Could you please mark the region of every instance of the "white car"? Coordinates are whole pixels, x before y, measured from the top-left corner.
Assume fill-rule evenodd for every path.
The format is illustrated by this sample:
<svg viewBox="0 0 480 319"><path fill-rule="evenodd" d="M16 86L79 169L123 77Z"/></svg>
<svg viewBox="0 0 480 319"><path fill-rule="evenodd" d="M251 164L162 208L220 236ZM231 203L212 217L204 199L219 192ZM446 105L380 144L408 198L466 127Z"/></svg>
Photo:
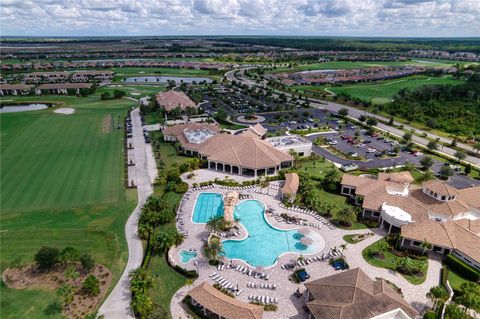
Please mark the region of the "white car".
<svg viewBox="0 0 480 319"><path fill-rule="evenodd" d="M367 153L374 153L377 151L375 149L369 148L367 149Z"/></svg>
<svg viewBox="0 0 480 319"><path fill-rule="evenodd" d="M361 143L362 144L359 144L355 147L359 148L362 148L366 146L365 144Z"/></svg>
<svg viewBox="0 0 480 319"><path fill-rule="evenodd" d="M424 154L421 152L417 152L419 151L416 152L412 155L416 156L420 156Z"/></svg>
<svg viewBox="0 0 480 319"><path fill-rule="evenodd" d="M336 145L339 143L335 140L330 140L332 141L327 141L327 144L332 145Z"/></svg>

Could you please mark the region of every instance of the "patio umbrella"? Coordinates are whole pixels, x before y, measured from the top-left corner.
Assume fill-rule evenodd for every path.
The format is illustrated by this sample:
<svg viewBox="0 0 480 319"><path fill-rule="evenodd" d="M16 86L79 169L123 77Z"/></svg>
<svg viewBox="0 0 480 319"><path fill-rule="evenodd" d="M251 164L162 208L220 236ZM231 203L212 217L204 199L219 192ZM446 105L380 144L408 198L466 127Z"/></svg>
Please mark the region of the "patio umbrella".
<svg viewBox="0 0 480 319"><path fill-rule="evenodd" d="M309 234L311 231L307 228L303 228L299 230L298 233L305 235Z"/></svg>
<svg viewBox="0 0 480 319"><path fill-rule="evenodd" d="M309 245L313 243L313 240L311 238L307 237L303 237L300 241L301 243L305 245Z"/></svg>

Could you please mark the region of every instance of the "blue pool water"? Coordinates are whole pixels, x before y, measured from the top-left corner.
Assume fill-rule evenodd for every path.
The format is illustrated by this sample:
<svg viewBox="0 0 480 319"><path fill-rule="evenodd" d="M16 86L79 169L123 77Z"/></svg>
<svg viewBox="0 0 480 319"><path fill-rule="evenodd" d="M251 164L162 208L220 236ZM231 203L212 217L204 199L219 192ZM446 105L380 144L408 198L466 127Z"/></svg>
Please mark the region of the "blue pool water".
<svg viewBox="0 0 480 319"><path fill-rule="evenodd" d="M205 223L213 217L218 216L223 216L223 202L222 195L218 193L200 193L197 198L194 210L192 219L194 223Z"/></svg>
<svg viewBox="0 0 480 319"><path fill-rule="evenodd" d="M191 259L196 257L197 255L197 253L192 251L181 250L179 253L179 254L181 258L181 262L184 263L188 263Z"/></svg>
<svg viewBox="0 0 480 319"><path fill-rule="evenodd" d="M299 242L304 235L300 234L297 230L291 230L287 231L274 228L266 221L264 214L264 206L262 202L255 200L246 200L237 205L235 208L234 216L240 219L240 223L244 226L248 233L248 237L243 240L226 240L222 242L225 252L226 257L232 259L242 259L253 267L262 266L270 266L274 264L277 257L285 253L290 252L301 254L313 254L319 252L323 247L323 239L319 234L312 231L306 236L312 239L313 243L307 246Z"/></svg>

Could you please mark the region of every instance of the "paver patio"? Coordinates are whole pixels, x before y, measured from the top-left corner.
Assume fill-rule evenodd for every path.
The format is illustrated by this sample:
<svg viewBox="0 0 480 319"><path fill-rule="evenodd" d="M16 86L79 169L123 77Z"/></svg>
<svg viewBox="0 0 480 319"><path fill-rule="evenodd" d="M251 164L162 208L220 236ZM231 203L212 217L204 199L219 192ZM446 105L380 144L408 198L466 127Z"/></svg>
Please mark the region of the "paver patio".
<svg viewBox="0 0 480 319"><path fill-rule="evenodd" d="M193 285L197 285L205 281L212 285L214 281L208 276L215 272L244 291L236 298L249 303L248 296L252 294L273 297L279 300L277 312L264 312L264 318L307 318L308 316L304 309L304 297L297 298L294 293L298 288L302 293L305 289L304 284L296 284L288 279L294 270L281 269L281 265L289 263L296 263L299 255L295 253L288 253L281 256L275 265L267 268L250 268L270 275L269 280L257 279L237 271L233 268L218 271L216 267L210 266L203 252L203 245L209 234L204 224L196 224L191 221L196 199L200 192L213 192L225 194L229 191L216 185L212 188L194 191L184 199L183 204L179 210L179 215L182 219L184 229L190 234L180 246L170 249L169 258L173 264L178 264L184 268L197 270L200 276ZM361 234L373 231L374 235L356 244L348 244L347 249L343 252L351 268L359 267L372 277L382 277L394 283L402 289L406 300L419 310L423 310L428 302L425 295L431 287L439 284L441 263L439 258L433 257L429 262L427 277L424 283L417 285L412 285L399 274L389 270L372 266L364 260L361 253L364 248L383 237L385 233L384 229L361 230L346 230L335 227L331 229L324 225L320 229L309 227L310 231L315 231L323 237L325 242L323 249L317 256L345 243L343 236L347 234ZM299 217L310 223L321 224L318 220L306 214L296 212L280 207L280 200L271 196L257 193L252 189L238 191L242 194L247 194L264 203L267 208L273 208L278 214L287 213L292 216ZM182 300L193 286L184 286L176 292L171 301L170 307L173 318L189 318ZM325 261L318 261L305 266L311 278L306 282L338 273ZM276 221L271 213L266 213L267 220L274 227L286 230L307 227ZM199 255L185 264L181 263L179 254L180 250L195 250ZM277 290L248 288L247 282L253 282L259 284L277 284ZM235 239L242 239L247 235L243 227L238 227L242 230ZM234 260L235 265L248 266L244 261Z"/></svg>

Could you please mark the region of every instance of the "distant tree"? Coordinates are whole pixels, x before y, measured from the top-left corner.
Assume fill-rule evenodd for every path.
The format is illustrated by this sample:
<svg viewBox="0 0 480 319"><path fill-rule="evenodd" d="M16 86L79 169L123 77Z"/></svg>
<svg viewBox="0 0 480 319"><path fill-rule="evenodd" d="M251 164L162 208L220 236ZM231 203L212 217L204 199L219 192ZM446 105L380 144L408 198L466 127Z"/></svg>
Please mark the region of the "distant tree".
<svg viewBox="0 0 480 319"><path fill-rule="evenodd" d="M113 98L117 99L121 98L126 95L125 91L115 89L113 92Z"/></svg>
<svg viewBox="0 0 480 319"><path fill-rule="evenodd" d="M340 110L339 108L338 114L342 116L347 116L349 114L349 110L346 108L341 108Z"/></svg>
<svg viewBox="0 0 480 319"><path fill-rule="evenodd" d="M61 299L63 305L67 307L70 311L70 306L74 299L74 295L76 291L75 287L71 285L63 284L56 290L56 296Z"/></svg>
<svg viewBox="0 0 480 319"><path fill-rule="evenodd" d="M432 151L437 149L438 147L437 142L436 142L432 140L428 142L427 147L428 149Z"/></svg>
<svg viewBox="0 0 480 319"><path fill-rule="evenodd" d="M371 118L371 117L367 119L366 124L370 126L374 126L378 124L377 120L375 118Z"/></svg>
<svg viewBox="0 0 480 319"><path fill-rule="evenodd" d="M458 161L460 161L466 158L466 154L460 151L456 151L458 152L455 152L454 156L456 157Z"/></svg>
<svg viewBox="0 0 480 319"><path fill-rule="evenodd" d="M105 92L101 94L101 98L102 100L106 100L111 98L111 94L109 92Z"/></svg>
<svg viewBox="0 0 480 319"><path fill-rule="evenodd" d="M75 266L71 265L72 266L68 266L66 270L64 272L64 277L67 279L72 279L73 282L76 288L78 288L77 284L77 280L80 276L80 274L77 270Z"/></svg>
<svg viewBox="0 0 480 319"><path fill-rule="evenodd" d="M429 169L433 164L433 159L429 156L425 156L420 160L420 164L421 164L423 169Z"/></svg>
<svg viewBox="0 0 480 319"><path fill-rule="evenodd" d="M470 163L469 163L465 166L465 170L464 171L466 175L469 175L471 172L472 171L472 167Z"/></svg>
<svg viewBox="0 0 480 319"><path fill-rule="evenodd" d="M421 175L420 181L426 181L431 180L435 178L435 174L431 169L427 169L422 176Z"/></svg>
<svg viewBox="0 0 480 319"><path fill-rule="evenodd" d="M407 132L403 135L403 139L404 143L407 143L411 141L412 139L413 134L409 132Z"/></svg>
<svg viewBox="0 0 480 319"><path fill-rule="evenodd" d="M93 259L89 253L84 253L80 256L79 260L81 264L84 271L88 273L89 272L92 270L95 264Z"/></svg>
<svg viewBox="0 0 480 319"><path fill-rule="evenodd" d="M66 246L60 253L59 258L60 262L64 264L76 261L78 261L79 257L79 252L74 248L70 246Z"/></svg>
<svg viewBox="0 0 480 319"><path fill-rule="evenodd" d="M412 162L408 161L407 160L404 164L403 168L402 170L406 171L411 172L415 171L416 167L415 166Z"/></svg>
<svg viewBox="0 0 480 319"><path fill-rule="evenodd" d="M51 270L55 264L59 262L59 254L60 254L58 249L54 247L50 247L44 246L43 247L39 249L39 251L35 254L34 259L40 271L45 272Z"/></svg>
<svg viewBox="0 0 480 319"><path fill-rule="evenodd" d="M447 179L451 176L453 175L453 171L450 166L445 165L443 166L442 166L439 172L439 174L441 178L446 180Z"/></svg>
<svg viewBox="0 0 480 319"><path fill-rule="evenodd" d="M473 146L473 147L476 151L478 155L480 151L480 142L476 142Z"/></svg>
<svg viewBox="0 0 480 319"><path fill-rule="evenodd" d="M360 115L358 119L359 121L363 123L364 122L365 122L367 118L365 117L367 116L361 115Z"/></svg>
<svg viewBox="0 0 480 319"><path fill-rule="evenodd" d="M89 295L92 296L96 296L100 294L100 283L98 279L98 278L91 274L85 278L85 279L82 286L83 290Z"/></svg>

